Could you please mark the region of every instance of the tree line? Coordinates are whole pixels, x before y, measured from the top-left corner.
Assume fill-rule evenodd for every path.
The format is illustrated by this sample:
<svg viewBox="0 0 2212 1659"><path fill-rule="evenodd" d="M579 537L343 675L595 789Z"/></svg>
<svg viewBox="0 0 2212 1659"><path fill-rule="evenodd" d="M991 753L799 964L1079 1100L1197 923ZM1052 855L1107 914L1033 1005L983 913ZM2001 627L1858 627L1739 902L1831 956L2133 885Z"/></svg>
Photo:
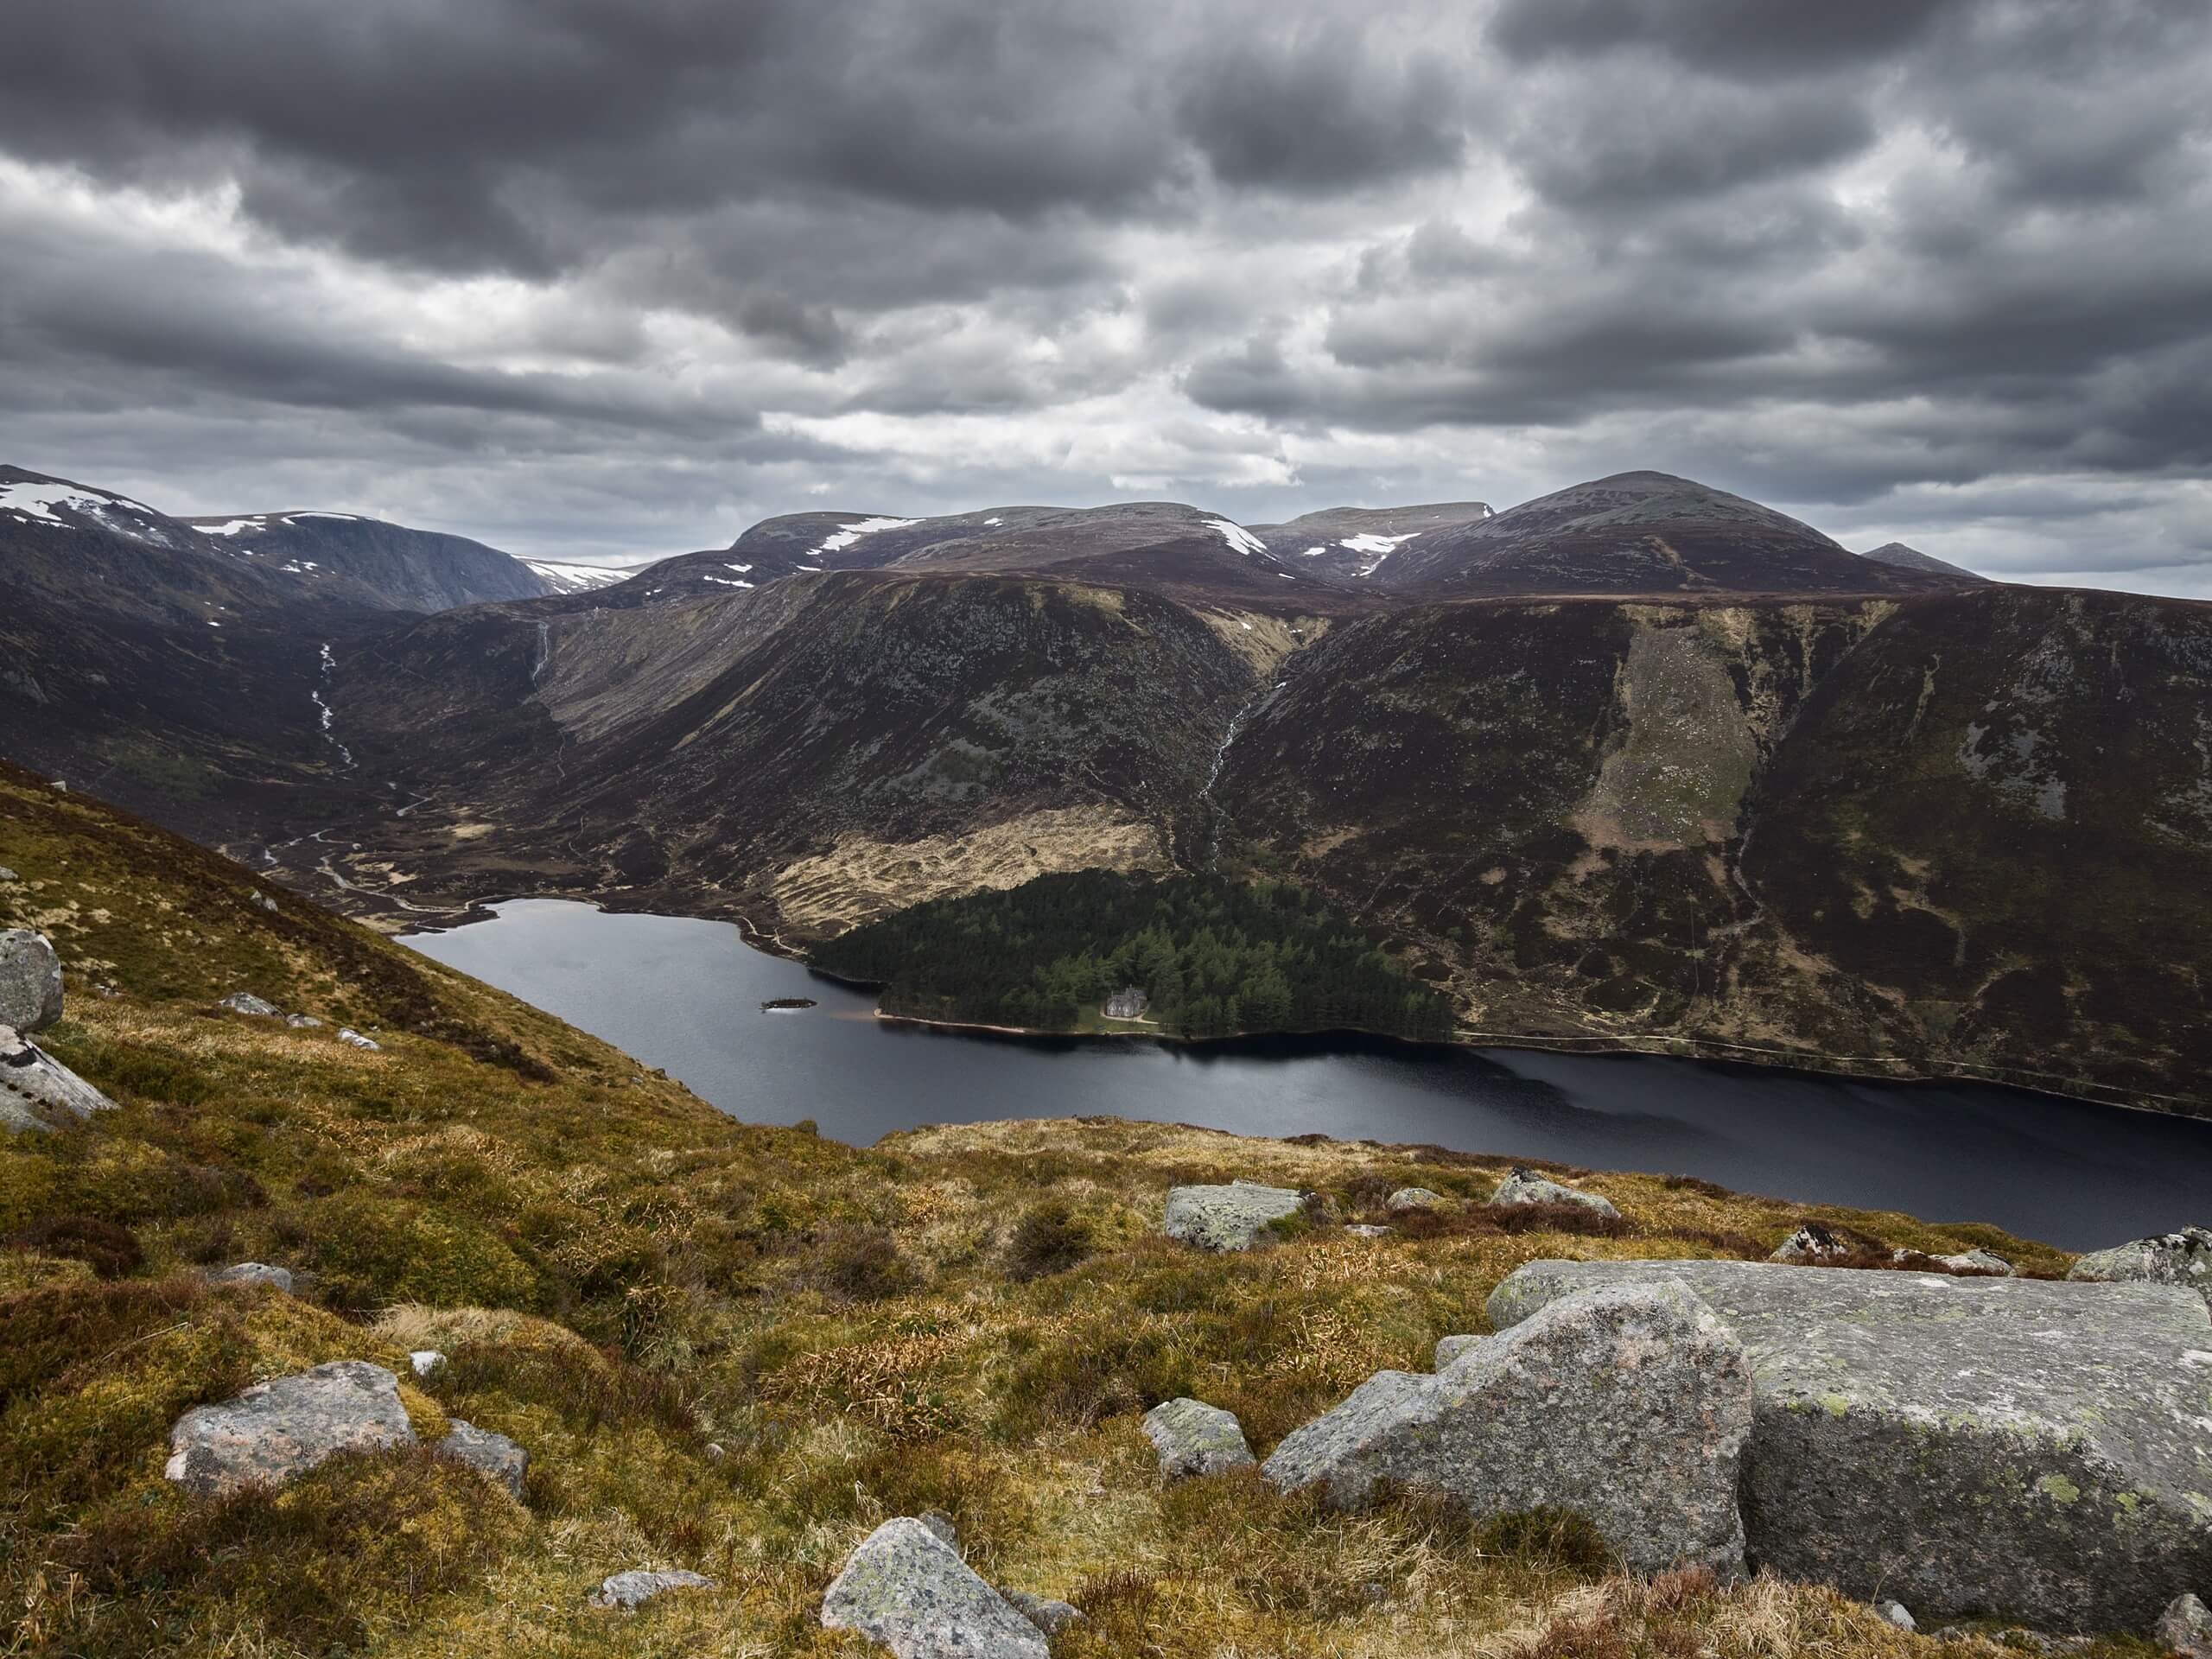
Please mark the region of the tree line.
<svg viewBox="0 0 2212 1659"><path fill-rule="evenodd" d="M1245 1033L1356 1029L1421 1039L1447 1039L1454 1023L1447 1001L1405 973L1370 939L1316 895L1285 882L1241 883L1214 875L1143 876L1088 871L1039 876L1015 888L922 903L855 930L815 950L814 962L830 973L881 986L884 1011L910 1016L1055 1030L1077 1029L1108 995L1133 986L1149 996L1146 1015L1168 1033L1201 1038Z"/></svg>

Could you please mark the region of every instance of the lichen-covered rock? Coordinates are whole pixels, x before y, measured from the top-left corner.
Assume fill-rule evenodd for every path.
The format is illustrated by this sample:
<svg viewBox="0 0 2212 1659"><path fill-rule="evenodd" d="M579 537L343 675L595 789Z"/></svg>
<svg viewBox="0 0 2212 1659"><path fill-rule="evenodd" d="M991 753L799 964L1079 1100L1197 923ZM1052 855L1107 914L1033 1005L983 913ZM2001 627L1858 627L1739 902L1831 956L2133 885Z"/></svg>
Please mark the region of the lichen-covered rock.
<svg viewBox="0 0 2212 1659"><path fill-rule="evenodd" d="M2156 1639L2179 1659L2212 1659L2212 1613L2195 1592L2184 1592L2174 1599L2161 1614L2152 1631Z"/></svg>
<svg viewBox="0 0 2212 1659"><path fill-rule="evenodd" d="M47 937L26 928L0 929L0 1024L27 1036L56 1022L63 1013L63 979L58 957Z"/></svg>
<svg viewBox="0 0 2212 1659"><path fill-rule="evenodd" d="M1802 1223L1770 1254L1770 1262L1798 1265L1825 1265L1843 1260L1854 1254L1853 1245L1818 1221Z"/></svg>
<svg viewBox="0 0 2212 1659"><path fill-rule="evenodd" d="M1048 1643L1040 1630L965 1564L957 1554L918 1519L904 1517L885 1522L855 1550L825 1593L820 1620L824 1628L857 1630L887 1648L899 1659L1049 1659Z"/></svg>
<svg viewBox="0 0 2212 1659"><path fill-rule="evenodd" d="M1915 1632L1918 1628L1914 1617L1904 1605L1893 1599L1886 1599L1876 1603L1876 1610L1888 1623L1906 1632Z"/></svg>
<svg viewBox="0 0 2212 1659"><path fill-rule="evenodd" d="M1443 1196L1431 1190L1420 1187L1404 1187L1393 1192L1385 1201L1385 1209L1395 1213L1436 1208L1446 1203Z"/></svg>
<svg viewBox="0 0 2212 1659"><path fill-rule="evenodd" d="M89 1120L94 1113L114 1109L117 1103L10 1027L0 1023L0 1128L10 1134L49 1132L63 1123Z"/></svg>
<svg viewBox="0 0 2212 1659"><path fill-rule="evenodd" d="M296 1029L307 1029L320 1028L323 1022L320 1019L304 1014L294 1013L284 1015L284 1022L289 1027Z"/></svg>
<svg viewBox="0 0 2212 1659"><path fill-rule="evenodd" d="M1552 1204L1576 1204L1604 1216L1618 1217L1620 1212L1613 1204L1601 1195L1582 1191L1537 1175L1526 1168L1516 1166L1494 1192L1488 1203L1503 1206Z"/></svg>
<svg viewBox="0 0 2212 1659"><path fill-rule="evenodd" d="M2069 1272L2069 1280L2099 1282L2146 1282L2183 1287L2196 1291L2212 1303L2212 1230L2190 1225L2171 1233L2144 1238L2082 1256Z"/></svg>
<svg viewBox="0 0 2212 1659"><path fill-rule="evenodd" d="M1434 1346L1432 1370L1441 1372L1468 1351L1490 1338L1478 1334L1453 1334L1440 1338Z"/></svg>
<svg viewBox="0 0 2212 1659"><path fill-rule="evenodd" d="M1216 1250L1245 1250L1254 1246L1272 1224L1299 1214L1304 1205L1300 1192L1240 1180L1226 1185L1185 1185L1170 1189L1167 1198L1162 1229L1168 1236Z"/></svg>
<svg viewBox="0 0 2212 1659"><path fill-rule="evenodd" d="M609 1575L588 1598L592 1605L633 1612L639 1604L671 1591L714 1587L714 1580L690 1570L655 1570L631 1569Z"/></svg>
<svg viewBox="0 0 2212 1659"><path fill-rule="evenodd" d="M448 1420L450 1432L435 1445L438 1452L474 1467L505 1487L518 1503L523 1500L529 1459L527 1451L508 1437L480 1428L457 1418Z"/></svg>
<svg viewBox="0 0 2212 1659"><path fill-rule="evenodd" d="M1049 1637L1058 1633L1083 1619L1083 1614L1068 1602L1039 1597L1016 1589L1001 1592L1007 1602L1040 1630Z"/></svg>
<svg viewBox="0 0 2212 1659"><path fill-rule="evenodd" d="M1231 1413L1192 1398L1182 1397L1155 1406L1142 1418L1142 1428L1158 1452L1161 1475L1170 1479L1216 1474L1252 1465L1255 1461L1236 1417Z"/></svg>
<svg viewBox="0 0 2212 1659"><path fill-rule="evenodd" d="M1332 1503L1348 1507L1365 1503L1383 1483L1444 1494L1479 1519L1552 1508L1580 1513L1628 1566L1642 1572L1696 1565L1730 1573L1743 1567L1744 1535L1737 1500L1739 1455L1752 1421L1751 1372L1741 1345L1694 1295L1676 1287L1621 1285L1562 1299L1507 1333L1467 1348L1435 1376L1380 1371L1332 1411L1288 1435L1262 1467L1268 1481L1288 1491L1318 1485Z"/></svg>
<svg viewBox="0 0 2212 1659"><path fill-rule="evenodd" d="M366 1051L378 1051L382 1047L379 1043L349 1027L341 1027L337 1034L339 1040L350 1046Z"/></svg>
<svg viewBox="0 0 2212 1659"><path fill-rule="evenodd" d="M220 1008L247 1016L274 1018L282 1016L282 1010L262 997L250 992L238 991L221 998L216 1005Z"/></svg>
<svg viewBox="0 0 2212 1659"><path fill-rule="evenodd" d="M246 1287L269 1285L289 1295L294 1289L294 1275L285 1268L254 1262L245 1262L231 1265L210 1275L210 1283L219 1287Z"/></svg>
<svg viewBox="0 0 2212 1659"><path fill-rule="evenodd" d="M185 1414L173 1427L165 1477L202 1496L222 1494L250 1484L281 1484L340 1451L411 1445L416 1440L391 1371L365 1361L327 1363L302 1373L256 1385L222 1404L200 1407Z"/></svg>
<svg viewBox="0 0 2212 1659"><path fill-rule="evenodd" d="M1856 1597L1897 1596L1925 1619L1989 1614L2054 1630L2146 1630L2174 1597L2212 1575L2212 1331L2200 1300L2175 1286L2087 1284L1897 1272L1842 1273L1727 1262L1549 1262L1522 1267L1492 1293L1489 1316L1503 1331L1592 1287L1661 1283L1694 1291L1743 1342L1751 1358L1757 1409L1745 1460L1744 1508L1751 1561L1788 1577L1827 1582Z"/></svg>

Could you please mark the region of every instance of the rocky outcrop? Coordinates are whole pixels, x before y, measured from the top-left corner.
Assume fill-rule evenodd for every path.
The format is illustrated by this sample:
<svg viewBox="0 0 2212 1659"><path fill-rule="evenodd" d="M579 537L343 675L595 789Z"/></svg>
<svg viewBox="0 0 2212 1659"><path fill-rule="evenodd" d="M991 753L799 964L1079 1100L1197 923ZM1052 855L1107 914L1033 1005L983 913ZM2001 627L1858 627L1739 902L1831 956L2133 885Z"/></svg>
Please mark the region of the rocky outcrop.
<svg viewBox="0 0 2212 1659"><path fill-rule="evenodd" d="M2171 1233L2144 1238L2082 1256L2069 1271L2069 1280L2109 1283L2138 1281L2184 1287L2196 1291L2212 1303L2212 1230L2190 1225Z"/></svg>
<svg viewBox="0 0 2212 1659"><path fill-rule="evenodd" d="M672 1591L715 1587L713 1580L690 1570L655 1570L631 1569L609 1575L588 1599L593 1606L632 1611L643 1602Z"/></svg>
<svg viewBox="0 0 2212 1659"><path fill-rule="evenodd" d="M60 1020L63 1011L63 979L59 959L49 941L42 935L25 928L0 929L0 1027L7 1027L27 1037Z"/></svg>
<svg viewBox="0 0 2212 1659"><path fill-rule="evenodd" d="M1182 1397L1154 1407L1142 1419L1142 1428L1158 1452L1160 1473L1167 1479L1210 1475L1252 1465L1255 1461L1237 1418L1231 1413L1192 1398Z"/></svg>
<svg viewBox="0 0 2212 1659"><path fill-rule="evenodd" d="M281 1017L283 1012L277 1006L251 992L237 991L219 999L217 1006L225 1010L251 1017L271 1018Z"/></svg>
<svg viewBox="0 0 2212 1659"><path fill-rule="evenodd" d="M904 1516L884 1523L855 1549L825 1593L820 1621L826 1629L857 1630L887 1648L899 1659L1050 1659L1043 1631L961 1560L960 1555L918 1520Z"/></svg>
<svg viewBox="0 0 2212 1659"><path fill-rule="evenodd" d="M1770 1262L1796 1265L1826 1265L1842 1261L1854 1254L1854 1247L1843 1237L1819 1222L1802 1223L1770 1255Z"/></svg>
<svg viewBox="0 0 2212 1659"><path fill-rule="evenodd" d="M1893 1599L1885 1599L1875 1603L1876 1609L1888 1623L1906 1632L1915 1632L1917 1629L1917 1623L1911 1612L1902 1604Z"/></svg>
<svg viewBox="0 0 2212 1659"><path fill-rule="evenodd" d="M1580 1512L1625 1563L1641 1572L1698 1565L1728 1573L1742 1567L1744 1536L1737 1501L1739 1454L1752 1424L1751 1368L1742 1347L1695 1295L1675 1286L1618 1285L1562 1298L1502 1336L1466 1347L1435 1376L1380 1371L1332 1411L1288 1435L1263 1466L1267 1479L1286 1491L1319 1486L1336 1505L1364 1503L1384 1483L1443 1493L1480 1519L1551 1508Z"/></svg>
<svg viewBox="0 0 2212 1659"><path fill-rule="evenodd" d="M1489 1300L1492 1324L1510 1332L1593 1289L1659 1284L1696 1293L1743 1343L1751 1359L1756 1414L1744 1462L1743 1505L1751 1562L1789 1577L1825 1581L1858 1597L1895 1596L1926 1618L1992 1613L2052 1630L2147 1629L2175 1595L2212 1580L2212 1439L2201 1426L2212 1413L2212 1330L2195 1294L2171 1286L2080 1284L1896 1272L1820 1272L1734 1262L1532 1262L1505 1280Z"/></svg>
<svg viewBox="0 0 2212 1659"><path fill-rule="evenodd" d="M1162 1228L1168 1236L1214 1250L1244 1250L1254 1247L1272 1224L1300 1214L1304 1201L1299 1192L1238 1180L1227 1185L1183 1185L1169 1190Z"/></svg>
<svg viewBox="0 0 2212 1659"><path fill-rule="evenodd" d="M341 1451L412 1445L416 1440L391 1371L366 1362L349 1360L325 1363L302 1373L256 1385L222 1404L200 1407L185 1414L173 1427L165 1477L202 1496L219 1495L251 1484L282 1484Z"/></svg>
<svg viewBox="0 0 2212 1659"><path fill-rule="evenodd" d="M1429 1189L1419 1187L1404 1187L1393 1192L1386 1200L1385 1206L1389 1212L1397 1213L1440 1207L1445 1201L1441 1195Z"/></svg>
<svg viewBox="0 0 2212 1659"><path fill-rule="evenodd" d="M86 1121L98 1112L115 1109L115 1103L12 1027L0 1024L0 1128L10 1134L48 1132L65 1124Z"/></svg>
<svg viewBox="0 0 2212 1659"><path fill-rule="evenodd" d="M460 1419L449 1419L449 1433L435 1445L439 1453L472 1466L505 1488L517 1503L523 1500L529 1459L527 1451L508 1437L479 1428Z"/></svg>
<svg viewBox="0 0 2212 1659"><path fill-rule="evenodd" d="M2184 1592L2170 1604L2158 1618L2152 1632L2156 1639L2179 1659L2212 1659L2212 1612L2194 1592Z"/></svg>
<svg viewBox="0 0 2212 1659"><path fill-rule="evenodd" d="M1499 1206L1564 1204L1577 1205L1607 1217L1618 1217L1620 1212L1611 1202L1599 1194L1584 1192L1539 1175L1523 1167L1515 1167L1496 1190L1488 1202Z"/></svg>
<svg viewBox="0 0 2212 1659"><path fill-rule="evenodd" d="M289 1294L294 1289L294 1276L287 1268L256 1262L245 1262L231 1265L210 1275L209 1283L218 1287L251 1287L266 1285Z"/></svg>
<svg viewBox="0 0 2212 1659"><path fill-rule="evenodd" d="M381 1044L349 1027L341 1027L337 1034L339 1040L350 1046L365 1051L380 1051Z"/></svg>

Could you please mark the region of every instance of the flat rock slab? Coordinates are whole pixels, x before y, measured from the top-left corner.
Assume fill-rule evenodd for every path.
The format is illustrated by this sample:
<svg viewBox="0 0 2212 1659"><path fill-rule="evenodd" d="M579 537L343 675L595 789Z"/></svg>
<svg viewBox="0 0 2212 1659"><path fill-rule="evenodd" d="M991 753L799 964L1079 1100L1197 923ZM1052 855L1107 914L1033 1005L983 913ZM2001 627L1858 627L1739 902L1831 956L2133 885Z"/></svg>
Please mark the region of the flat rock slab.
<svg viewBox="0 0 2212 1659"><path fill-rule="evenodd" d="M449 1433L435 1445L439 1453L472 1466L505 1488L517 1503L523 1501L529 1459L526 1450L507 1436L481 1429L457 1418L449 1420Z"/></svg>
<svg viewBox="0 0 2212 1659"><path fill-rule="evenodd" d="M115 1103L12 1027L0 1023L0 1129L10 1134L51 1132L59 1126L87 1121L97 1112L115 1109Z"/></svg>
<svg viewBox="0 0 2212 1659"><path fill-rule="evenodd" d="M1045 1633L963 1562L958 1554L918 1519L902 1516L879 1527L850 1556L825 1594L820 1621L824 1628L855 1630L883 1645L899 1659L1050 1659Z"/></svg>
<svg viewBox="0 0 2212 1659"><path fill-rule="evenodd" d="M643 1602L671 1591L714 1587L714 1580L690 1570L654 1570L631 1569L609 1575L588 1599L594 1606L632 1611Z"/></svg>
<svg viewBox="0 0 2212 1659"><path fill-rule="evenodd" d="M0 1025L28 1035L58 1021L63 1011L63 983L60 962L48 939L29 928L0 929Z"/></svg>
<svg viewBox="0 0 2212 1659"><path fill-rule="evenodd" d="M1299 1214L1303 1207L1302 1195L1295 1191L1239 1181L1225 1185L1185 1185L1169 1190L1162 1227L1166 1236L1215 1250L1242 1250L1252 1249L1272 1223Z"/></svg>
<svg viewBox="0 0 2212 1659"><path fill-rule="evenodd" d="M1731 1574L1743 1567L1744 1536L1738 1501L1740 1452L1752 1426L1752 1380L1743 1347L1694 1294L1675 1286L1623 1284L1560 1299L1508 1333L1465 1347L1436 1376L1380 1371L1331 1412L1287 1436L1264 1465L1266 1478L1285 1491L1319 1486L1331 1503L1351 1508L1370 1501L1384 1484L1441 1493L1485 1521L1546 1509L1579 1512L1631 1569L1648 1572L1694 1565Z"/></svg>
<svg viewBox="0 0 2212 1659"><path fill-rule="evenodd" d="M1192 1398L1182 1397L1157 1405L1144 1415L1142 1427L1159 1455L1160 1474L1169 1479L1217 1474L1253 1465L1255 1461L1236 1417L1231 1413Z"/></svg>
<svg viewBox="0 0 2212 1659"><path fill-rule="evenodd" d="M340 1451L411 1445L416 1441L391 1371L363 1361L338 1361L255 1386L222 1404L200 1407L185 1414L173 1427L165 1477L205 1497L255 1484L282 1484Z"/></svg>
<svg viewBox="0 0 2212 1659"><path fill-rule="evenodd" d="M1756 1416L1745 1456L1743 1503L1751 1560L1788 1576L1830 1583L1857 1598L1896 1597L1922 1618L1993 1615L2052 1630L2148 1630L2174 1597L2212 1580L2212 1323L2194 1292L2156 1284L2099 1285L1711 1262L1542 1262L1522 1267L1492 1293L1489 1317L1502 1330L1520 1325L1560 1299L1603 1287L1662 1283L1694 1290L1742 1341L1751 1359Z"/></svg>

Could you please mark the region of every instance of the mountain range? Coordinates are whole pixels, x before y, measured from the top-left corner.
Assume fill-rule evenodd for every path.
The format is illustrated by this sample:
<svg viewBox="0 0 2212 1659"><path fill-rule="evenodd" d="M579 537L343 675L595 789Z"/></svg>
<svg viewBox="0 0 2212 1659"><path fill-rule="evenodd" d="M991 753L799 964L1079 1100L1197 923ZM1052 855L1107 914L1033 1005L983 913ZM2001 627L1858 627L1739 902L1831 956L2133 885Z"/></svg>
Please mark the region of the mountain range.
<svg viewBox="0 0 2212 1659"><path fill-rule="evenodd" d="M573 591L481 544L318 511L182 521L86 486L0 471L0 556L20 602L0 622L0 754L158 817L283 880L387 925L463 918L475 899L529 891L742 919L761 942L793 951L913 902L1071 869L1195 870L1289 879L1323 893L1452 1001L1465 1039L1644 1049L1885 1074L1981 1077L2177 1111L2212 1112L2212 607L2187 601L1998 584L1896 544L1857 556L1809 525L1740 497L1661 473L1624 473L1497 512L1481 501L1330 510L1262 525L1165 501L909 517L874 509L787 515L599 586Z"/></svg>

